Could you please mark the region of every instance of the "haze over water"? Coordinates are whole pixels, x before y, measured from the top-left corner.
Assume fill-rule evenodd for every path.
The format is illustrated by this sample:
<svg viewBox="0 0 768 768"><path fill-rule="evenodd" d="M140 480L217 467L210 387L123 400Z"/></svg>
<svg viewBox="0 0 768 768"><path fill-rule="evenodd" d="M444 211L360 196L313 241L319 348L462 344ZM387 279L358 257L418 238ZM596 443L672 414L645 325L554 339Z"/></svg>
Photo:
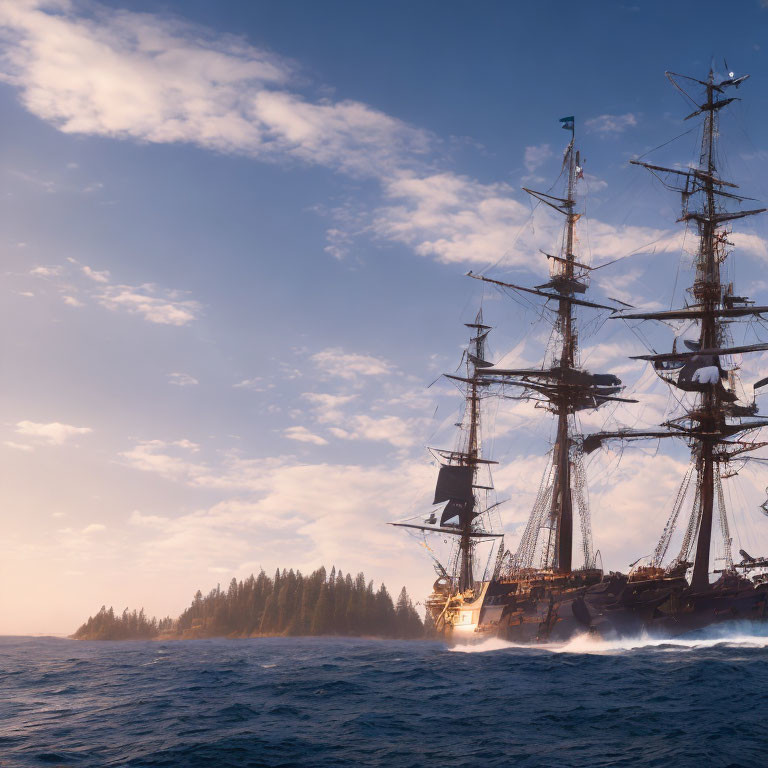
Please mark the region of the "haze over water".
<svg viewBox="0 0 768 768"><path fill-rule="evenodd" d="M165 643L93 643L43 638L4 638L0 640L0 764L5 768L124 766L128 768L254 768L258 766L489 766L627 768L726 766L749 768L763 766L768 745L760 702L768 680L768 638L765 628L742 626L687 639L661 642L638 638L618 643L595 643L585 638L560 648L518 647L492 641L480 646L449 649L443 643L329 639L206 640Z"/></svg>

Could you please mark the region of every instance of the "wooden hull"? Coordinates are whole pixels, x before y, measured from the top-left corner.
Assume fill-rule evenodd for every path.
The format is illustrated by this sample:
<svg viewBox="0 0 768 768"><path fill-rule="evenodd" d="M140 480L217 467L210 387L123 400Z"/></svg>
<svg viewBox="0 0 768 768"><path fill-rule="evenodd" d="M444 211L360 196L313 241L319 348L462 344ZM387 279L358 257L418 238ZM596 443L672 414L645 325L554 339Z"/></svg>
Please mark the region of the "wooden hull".
<svg viewBox="0 0 768 768"><path fill-rule="evenodd" d="M644 581L631 581L623 574L612 574L593 583L586 579L549 580L515 580L485 583L480 596L466 605L465 616L470 608L475 620L465 623L446 620L440 630L445 638L455 642L475 642L491 637L522 644L561 642L586 634L607 640L647 634L658 637L673 637L729 621L768 621L768 585L758 585L737 576L724 577L704 591L694 592L684 578L662 578Z"/></svg>

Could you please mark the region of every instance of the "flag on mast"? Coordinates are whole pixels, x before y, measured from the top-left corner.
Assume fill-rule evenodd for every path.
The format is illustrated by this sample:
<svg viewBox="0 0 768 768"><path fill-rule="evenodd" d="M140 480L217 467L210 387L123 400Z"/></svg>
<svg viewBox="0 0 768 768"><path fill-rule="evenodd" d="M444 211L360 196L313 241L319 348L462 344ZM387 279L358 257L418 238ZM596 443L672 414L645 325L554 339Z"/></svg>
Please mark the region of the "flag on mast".
<svg viewBox="0 0 768 768"><path fill-rule="evenodd" d="M573 133L575 129L575 117L573 116L566 117L560 118L559 122L563 123L562 128L564 129L571 130Z"/></svg>

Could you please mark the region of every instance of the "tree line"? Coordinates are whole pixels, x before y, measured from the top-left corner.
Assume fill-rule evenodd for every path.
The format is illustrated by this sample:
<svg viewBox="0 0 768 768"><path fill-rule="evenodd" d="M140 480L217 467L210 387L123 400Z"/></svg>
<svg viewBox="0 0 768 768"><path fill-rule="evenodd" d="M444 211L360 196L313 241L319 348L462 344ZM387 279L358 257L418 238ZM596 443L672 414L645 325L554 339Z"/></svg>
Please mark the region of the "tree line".
<svg viewBox="0 0 768 768"><path fill-rule="evenodd" d="M415 638L424 635L425 628L404 586L395 603L383 583L378 589L360 573L355 577L332 568L330 574L322 567L305 577L300 571L278 569L272 578L261 572L238 582L233 577L226 592L218 586L205 596L198 590L191 604L176 620L147 618L143 610L130 612L126 609L121 615L103 606L96 616L90 617L72 636L78 639L99 640L208 637L223 636L245 637L278 635L293 636L324 635L373 636L395 638Z"/></svg>
<svg viewBox="0 0 768 768"><path fill-rule="evenodd" d="M147 639L155 638L161 633L172 631L175 622L169 617L159 620L155 618L148 619L143 610L130 612L127 608L120 614L116 614L112 607L107 609L104 605L95 616L90 617L72 636L77 639L102 640Z"/></svg>

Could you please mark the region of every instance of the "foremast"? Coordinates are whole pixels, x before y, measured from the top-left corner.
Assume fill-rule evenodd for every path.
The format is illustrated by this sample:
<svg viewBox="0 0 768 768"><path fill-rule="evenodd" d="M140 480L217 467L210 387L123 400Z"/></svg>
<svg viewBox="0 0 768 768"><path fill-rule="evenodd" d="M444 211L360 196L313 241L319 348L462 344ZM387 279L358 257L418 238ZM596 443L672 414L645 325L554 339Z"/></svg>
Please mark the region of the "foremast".
<svg viewBox="0 0 768 768"><path fill-rule="evenodd" d="M470 350L467 354L466 405L465 412L468 416L468 420L464 450L456 453L454 458L458 459L458 466L464 466L470 469L473 489L478 485L478 459L480 459L480 387L485 386L477 372L490 364L485 361L485 340L490 328L482 323L482 311L479 311L474 323L466 324L475 334L470 340ZM459 558L460 566L458 586L459 592L471 589L474 581L474 558L473 525L475 516L480 513L477 509L477 501L473 493L472 506L472 513L459 512L458 518L461 531L459 545Z"/></svg>
<svg viewBox="0 0 768 768"><path fill-rule="evenodd" d="M464 324L472 331L469 346L464 356L465 375L443 374L448 378L462 386L465 402L464 412L456 445L453 449L429 448L430 452L441 462L432 504L443 504L439 522L433 513L424 524L397 522L392 525L456 536L457 547L447 569L438 563L438 571L450 579L455 592L462 594L475 588L475 549L478 541L499 538L504 535L486 529L481 523L481 516L499 505L483 503L482 492L494 491L489 466L498 463L482 456L481 424L482 420L481 400L490 383L481 375L481 371L492 366L486 359L486 340L491 328L483 323L482 309L473 322ZM484 466L488 467L488 481L485 485L479 481L478 470Z"/></svg>
<svg viewBox="0 0 768 768"><path fill-rule="evenodd" d="M581 215L576 212L576 182L582 175L579 152L575 147L575 119L562 118L563 127L571 131L571 140L565 152L564 163L567 173L564 198L523 187L532 197L563 215L565 220L559 255L544 254L550 261L550 280L546 284L529 288L469 273L470 277L494 284L505 290L525 292L545 297L554 315L555 351L538 370L484 369L480 373L490 381L502 381L504 386L520 388L517 398L534 400L548 408L557 418L556 435L549 465L517 551L512 558L510 569L513 573L533 568L537 550L541 547L541 567L565 574L573 571L574 527L574 508L578 507L581 520L581 535L585 569L594 566L591 527L581 455L581 438L575 422L575 412L589 408L597 408L609 401L625 400L616 396L623 388L619 379L611 374L592 374L580 367L578 356L578 336L574 311L575 306L614 311L615 307L578 298L587 291L591 267L575 259L575 226Z"/></svg>
<svg viewBox="0 0 768 768"><path fill-rule="evenodd" d="M684 170L631 160L659 177L664 185L682 194L682 222L695 222L698 229L698 246L695 262L695 279L689 291L695 303L679 309L659 312L623 312L615 315L626 320L693 320L699 323L698 342L685 341L688 352L677 352L675 343L672 353L642 355L635 358L652 361L658 375L673 387L697 394L695 403L680 417L663 424L664 432L634 432L630 430L595 435L589 449L608 438L683 437L691 447L696 479L693 507L680 552L669 568L688 568L691 545L696 540L691 587L697 593L709 587L709 572L714 516L718 512L727 570L733 570L728 523L721 480L721 466L738 456L767 444L742 439L738 436L766 425L768 421L753 418L758 412L753 398L751 403L738 404L736 367L729 358L733 354L767 350L768 344L733 346L728 325L741 317L760 316L768 307L758 307L745 297L733 296L733 284L723 284L720 271L729 254L728 222L763 212L765 208L746 210L726 210L728 200L740 202L750 199L732 192L738 185L720 178L716 164L717 123L720 110L736 99L721 97L729 87L737 88L749 75L716 83L712 69L705 81L669 72L665 75L689 100L694 101L679 81L687 81L703 87L706 98L686 119L703 115L702 138L698 167ZM669 546L692 476L687 474L650 565L659 568ZM768 383L766 378L754 384L755 389Z"/></svg>

